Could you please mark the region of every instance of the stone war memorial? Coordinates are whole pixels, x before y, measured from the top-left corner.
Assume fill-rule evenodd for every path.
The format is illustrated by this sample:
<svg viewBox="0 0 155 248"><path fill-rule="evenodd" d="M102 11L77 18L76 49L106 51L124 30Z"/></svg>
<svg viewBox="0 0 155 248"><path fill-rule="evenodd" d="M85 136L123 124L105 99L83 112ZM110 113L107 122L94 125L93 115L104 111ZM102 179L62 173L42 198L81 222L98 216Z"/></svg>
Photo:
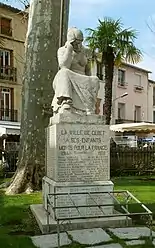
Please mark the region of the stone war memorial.
<svg viewBox="0 0 155 248"><path fill-rule="evenodd" d="M42 232L47 233L57 230L57 221L59 218L63 220L63 225L60 225L61 230L72 229L109 226L111 221L113 226L124 218L116 217L112 219L108 218L98 218L98 216L105 215L112 215L114 211L112 199L108 193L113 191L113 184L110 180L110 135L109 126L105 125L104 117L95 114L95 106L100 84L98 77L91 75L87 57L86 56L85 49L82 44L83 40L83 35L81 31L76 28L69 28L67 36L67 41L64 46L59 48L58 55L59 70L55 77L53 84L55 95L52 104L54 113L46 130L46 174L43 180L43 205L32 205L31 209L35 216Z"/></svg>

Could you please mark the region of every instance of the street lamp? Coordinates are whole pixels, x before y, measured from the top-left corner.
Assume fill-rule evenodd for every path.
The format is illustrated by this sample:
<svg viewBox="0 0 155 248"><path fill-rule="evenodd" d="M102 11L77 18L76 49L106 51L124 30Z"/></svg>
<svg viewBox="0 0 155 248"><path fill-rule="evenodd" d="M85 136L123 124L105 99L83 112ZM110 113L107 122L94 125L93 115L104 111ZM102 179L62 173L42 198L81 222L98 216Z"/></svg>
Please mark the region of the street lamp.
<svg viewBox="0 0 155 248"><path fill-rule="evenodd" d="M126 91L125 93L119 96L113 100L113 102L121 98L123 98L129 95L128 94Z"/></svg>

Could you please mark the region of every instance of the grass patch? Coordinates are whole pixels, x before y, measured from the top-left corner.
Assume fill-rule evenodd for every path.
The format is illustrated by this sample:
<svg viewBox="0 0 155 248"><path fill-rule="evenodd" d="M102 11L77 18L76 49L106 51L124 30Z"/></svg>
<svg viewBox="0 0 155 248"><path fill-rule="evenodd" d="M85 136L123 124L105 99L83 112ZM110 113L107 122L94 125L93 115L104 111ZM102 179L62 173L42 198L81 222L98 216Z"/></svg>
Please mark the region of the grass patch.
<svg viewBox="0 0 155 248"><path fill-rule="evenodd" d="M38 226L34 218L31 213L30 208L30 204L38 204L42 202L42 198L41 193L34 193L29 195L23 194L12 196L6 196L3 190L0 190L0 247L7 248L11 247L16 248L34 248L34 247L29 236L39 235L40 233ZM113 180L116 190L121 190L123 189L128 190L141 201L148 205L151 210L155 212L155 199L154 195L155 189L155 180L139 180L139 177L123 177L121 178L114 178ZM69 248L78 248L87 247L74 242L73 244L69 245ZM154 247L148 241L146 245L140 246L134 246L135 248L139 248L141 247L145 248L150 248ZM138 212L138 206L133 206L133 210ZM0 184L6 181L6 179L0 181ZM123 242L122 243L122 247L127 247ZM119 242L118 241L115 236L115 241Z"/></svg>
<svg viewBox="0 0 155 248"><path fill-rule="evenodd" d="M137 199L145 203L155 203L154 190L155 192L155 180L151 180L151 182L148 178L148 180L140 180L141 177L123 177L119 178L115 178L111 180L114 182L115 190L127 190L131 192Z"/></svg>
<svg viewBox="0 0 155 248"><path fill-rule="evenodd" d="M134 196L148 207L153 213L153 216L155 220L155 199L154 195L155 187L155 180L150 180L150 176L149 178L145 177L144 179L144 181L142 176L139 176L135 177L127 177L113 178L112 181L114 182L115 190L127 190L131 192ZM129 206L129 211L132 213L141 212L145 212L139 204L134 203L130 205ZM133 222L136 221L136 223L140 225L144 225L146 220L146 217L139 218L138 216L133 216ZM154 225L154 220L153 223Z"/></svg>
<svg viewBox="0 0 155 248"><path fill-rule="evenodd" d="M7 196L5 195L3 190L0 190L0 247L7 248L11 247L20 248L29 248L34 247L29 236L40 234L40 232L37 224L34 218L31 213L30 209L30 205L33 204L37 204L41 202L41 193L36 193L28 195L24 194L12 196ZM1 180L0 184L1 183L2 183L6 180Z"/></svg>

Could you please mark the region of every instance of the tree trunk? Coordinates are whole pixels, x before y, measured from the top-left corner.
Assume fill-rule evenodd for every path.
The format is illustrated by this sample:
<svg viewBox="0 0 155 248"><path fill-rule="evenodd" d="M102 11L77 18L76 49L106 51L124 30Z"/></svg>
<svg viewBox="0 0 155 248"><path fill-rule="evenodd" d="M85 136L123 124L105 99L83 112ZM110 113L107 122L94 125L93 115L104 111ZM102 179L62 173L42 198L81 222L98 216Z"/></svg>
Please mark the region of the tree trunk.
<svg viewBox="0 0 155 248"><path fill-rule="evenodd" d="M109 125L110 125L111 116L112 98L112 85L113 81L114 67L114 58L113 51L111 51L111 47L108 52L103 55L103 61L105 68L105 114L106 124Z"/></svg>
<svg viewBox="0 0 155 248"><path fill-rule="evenodd" d="M21 137L20 142L19 158L16 172L13 178L13 181L5 193L10 194L14 194L24 192L30 192L33 190L37 190L41 188L42 178L45 172L45 129L48 125L50 116L44 111L51 108L51 104L54 93L52 87L52 82L58 69L57 58L57 52L59 44L60 24L60 12L61 0L31 0L30 7L28 30L26 44L26 53L25 70L23 82L22 99ZM63 20L64 22L63 26L64 30L63 34L66 35L68 22L69 4L69 0L65 0L64 16Z"/></svg>

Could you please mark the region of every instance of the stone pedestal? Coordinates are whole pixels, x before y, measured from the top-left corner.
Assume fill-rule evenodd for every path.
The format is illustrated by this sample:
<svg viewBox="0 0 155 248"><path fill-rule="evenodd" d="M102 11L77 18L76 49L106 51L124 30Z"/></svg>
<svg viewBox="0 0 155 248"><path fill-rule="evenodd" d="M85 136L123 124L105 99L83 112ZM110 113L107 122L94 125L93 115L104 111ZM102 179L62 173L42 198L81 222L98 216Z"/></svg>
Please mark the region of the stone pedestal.
<svg viewBox="0 0 155 248"><path fill-rule="evenodd" d="M97 205L110 204L114 203L113 202L111 198L108 194L109 193L103 193L105 192L112 192L113 190L113 183L110 181L95 181L90 183L76 182L67 182L59 183L52 180L47 177L44 177L43 180L43 202L45 210L47 210L47 196L48 194L59 193L66 193L71 195L58 196L55 202L55 206L58 207L62 206L65 207L70 206L74 206L74 204L77 206L83 206L96 205L96 207L90 207L92 208L86 207L78 208L78 210L75 208L70 208L60 209L56 210L56 215L61 218L83 217L89 217L107 215L113 214L113 206L109 206L97 207ZM50 211L51 215L54 219L54 212ZM51 202L54 202L54 197L51 197ZM77 193L81 193L81 192L85 194L75 194ZM81 222L83 221L82 218L81 218ZM90 194L86 193L90 192ZM100 192L104 192L101 194Z"/></svg>
<svg viewBox="0 0 155 248"><path fill-rule="evenodd" d="M59 114L51 119L51 124L47 129L47 133L46 176L48 177L43 179L44 205L45 209L47 208L46 203L46 195L50 193L92 192L113 191L113 185L110 181L110 145L109 126L104 125L104 121L103 117L94 115L95 116L82 116L75 114L68 113L67 115ZM106 203L108 204L112 203L108 194L98 195L94 194L90 197L89 195L71 195L72 200L66 196L57 198L57 206L62 206L73 205L72 199L76 205L102 204ZM87 216L102 215L102 209L97 208L83 208L79 209L82 216ZM77 209L62 209L57 211L58 217L68 217L79 216ZM108 206L103 208L105 214L111 214L114 208Z"/></svg>
<svg viewBox="0 0 155 248"><path fill-rule="evenodd" d="M46 175L43 180L43 205L45 212L47 209L47 195L51 193L68 193L67 196L58 196L55 203L57 207L67 206L94 205L107 205L113 203L112 199L107 192L113 192L113 184L110 180L110 143L109 126L104 125L104 120L102 116L83 116L66 112L66 114L58 114L52 118L50 123L46 131L47 140L46 147ZM114 213L113 206L103 206L100 208L96 207L90 208L88 207L78 208L79 212L76 208L69 208L59 209L56 213L58 217L62 218L79 216L84 217L88 217L106 215L110 215ZM103 226L104 219L96 219L72 221L73 228L76 229L75 223L81 226L86 227L85 223L89 223L88 227L93 226L98 227ZM70 195L69 193L75 193L77 192L91 192L88 194ZM54 214L52 211L50 216L54 218ZM99 192L104 192L103 194L99 194ZM52 200L54 203L54 198Z"/></svg>
<svg viewBox="0 0 155 248"><path fill-rule="evenodd" d="M100 116L99 118L93 116L92 120L85 117L82 123L81 119L77 124L74 116L70 121L67 119L63 121L59 120L60 122L49 126L47 129L46 170L46 176L55 181L56 182L83 182L87 183L95 181L104 181L109 180L110 176L110 145L109 126L105 126L103 121ZM96 121L93 120L96 118Z"/></svg>

